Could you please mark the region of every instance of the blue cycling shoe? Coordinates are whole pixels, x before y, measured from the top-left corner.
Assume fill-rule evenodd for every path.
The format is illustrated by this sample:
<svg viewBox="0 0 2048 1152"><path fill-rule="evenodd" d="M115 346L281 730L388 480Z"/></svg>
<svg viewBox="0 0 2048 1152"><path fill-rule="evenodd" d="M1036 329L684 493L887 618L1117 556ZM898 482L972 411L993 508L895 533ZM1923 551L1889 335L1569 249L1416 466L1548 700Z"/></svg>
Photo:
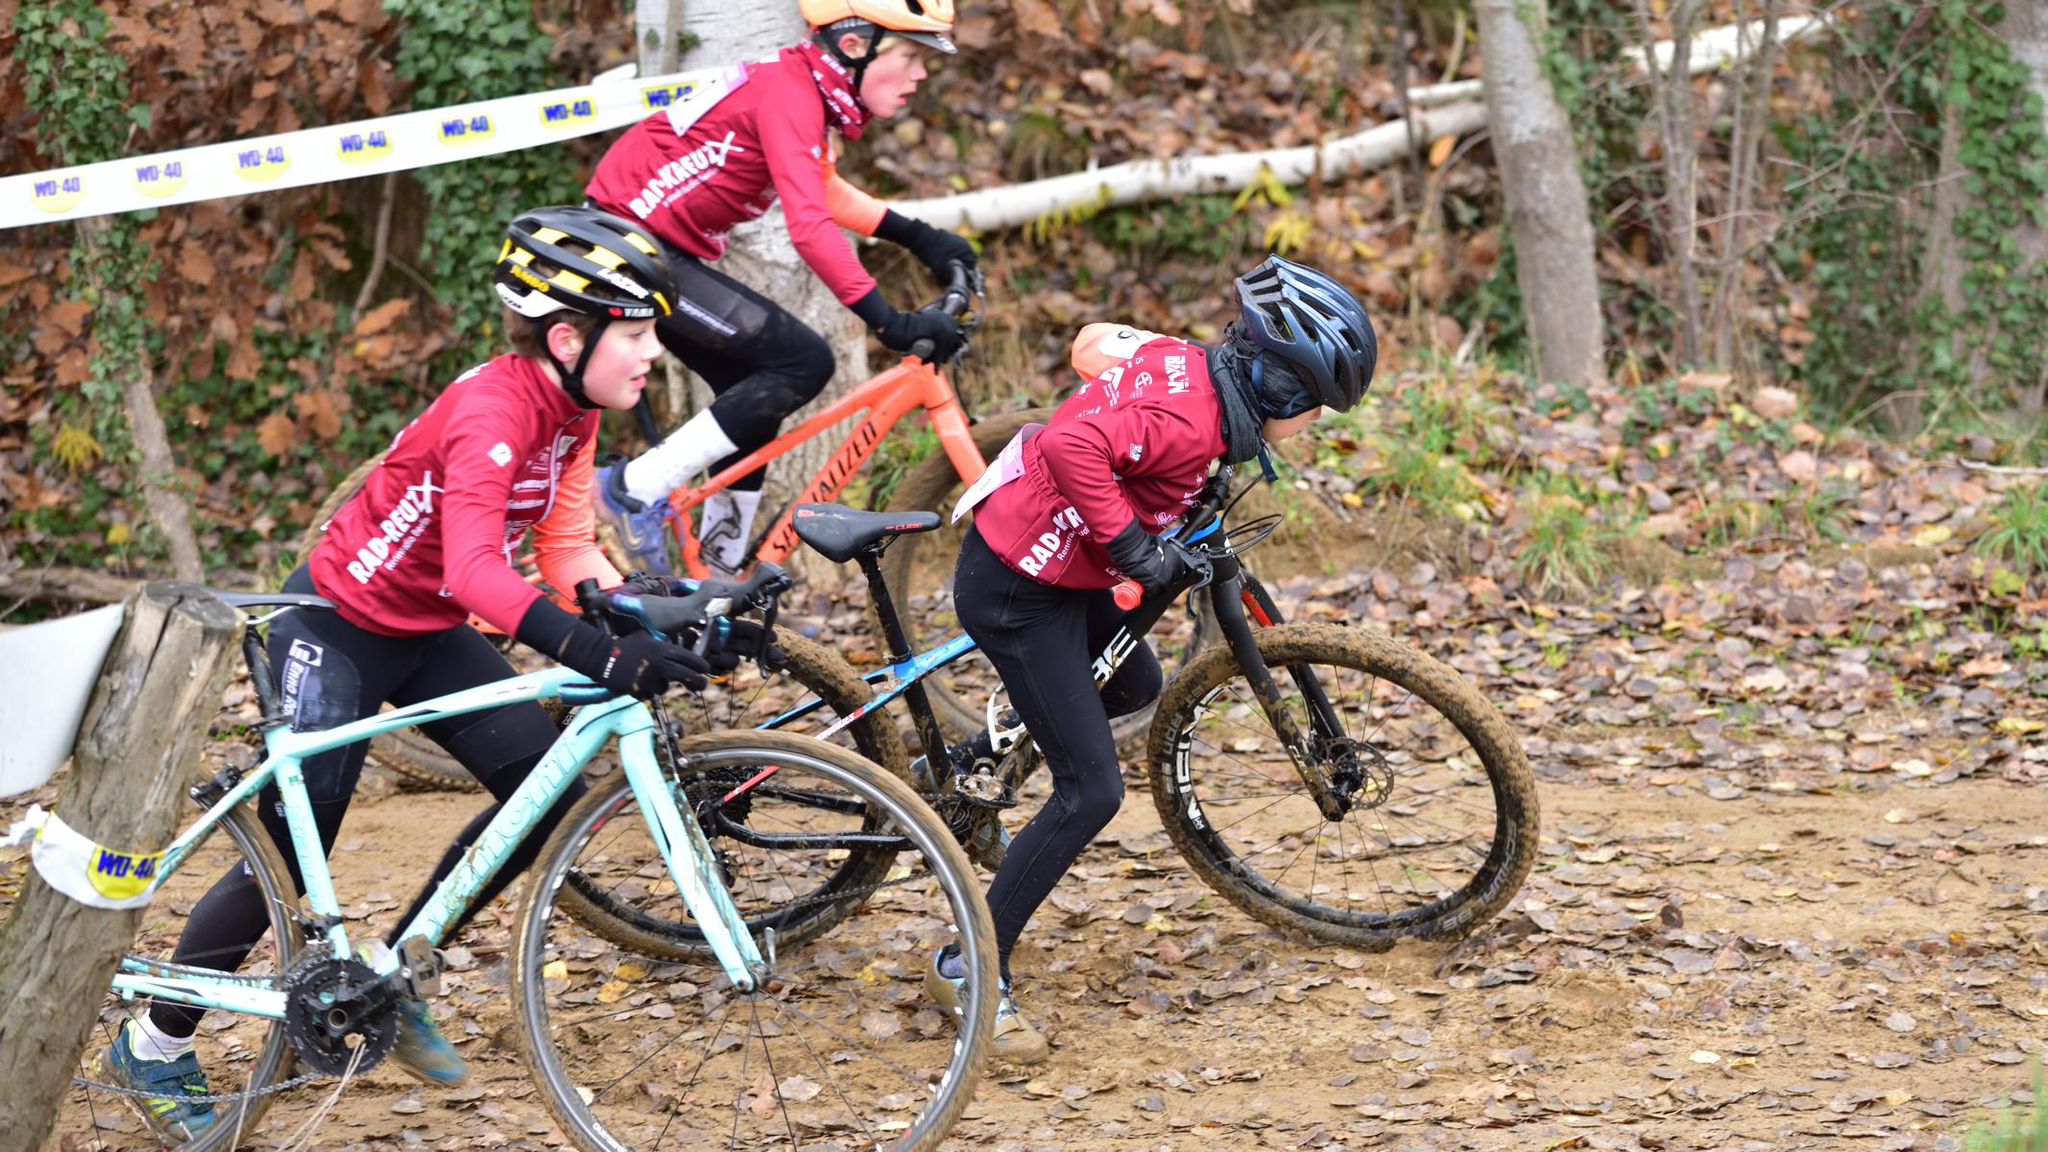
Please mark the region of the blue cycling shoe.
<svg viewBox="0 0 2048 1152"><path fill-rule="evenodd" d="M649 505L631 497L624 488L624 462L600 468L596 471L597 511L611 527L639 570L655 575L674 576L666 545L666 520L668 508L665 502Z"/></svg>
<svg viewBox="0 0 2048 1152"><path fill-rule="evenodd" d="M114 1041L99 1057L94 1068L97 1076L111 1085L154 1095L123 1097L136 1108L151 1132L168 1144L183 1143L197 1138L212 1127L215 1120L213 1103L188 1100L209 1095L208 1080L194 1052L188 1051L171 1060L151 1059L137 1055L133 1048L135 1026L132 1020L117 1033Z"/></svg>
<svg viewBox="0 0 2048 1152"><path fill-rule="evenodd" d="M440 1031L425 1001L408 999L397 1007L398 1035L390 1056L399 1068L418 1080L431 1086L446 1087L458 1086L466 1080L468 1073L466 1061Z"/></svg>

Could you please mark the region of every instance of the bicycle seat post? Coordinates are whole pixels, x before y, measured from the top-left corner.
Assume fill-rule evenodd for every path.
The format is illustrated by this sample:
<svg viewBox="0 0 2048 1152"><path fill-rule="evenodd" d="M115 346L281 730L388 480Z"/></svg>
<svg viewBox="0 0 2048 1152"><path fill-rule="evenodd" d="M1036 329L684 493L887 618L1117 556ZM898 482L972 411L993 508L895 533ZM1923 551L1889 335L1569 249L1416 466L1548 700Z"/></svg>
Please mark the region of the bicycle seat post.
<svg viewBox="0 0 2048 1152"><path fill-rule="evenodd" d="M910 642L880 569L878 554L872 551L864 551L857 555L856 560L867 582L873 607L881 625L890 663L898 666L912 658ZM921 679L906 686L903 695L912 713L913 723L930 764L946 764L948 745ZM950 773L936 773L939 780L949 781Z"/></svg>

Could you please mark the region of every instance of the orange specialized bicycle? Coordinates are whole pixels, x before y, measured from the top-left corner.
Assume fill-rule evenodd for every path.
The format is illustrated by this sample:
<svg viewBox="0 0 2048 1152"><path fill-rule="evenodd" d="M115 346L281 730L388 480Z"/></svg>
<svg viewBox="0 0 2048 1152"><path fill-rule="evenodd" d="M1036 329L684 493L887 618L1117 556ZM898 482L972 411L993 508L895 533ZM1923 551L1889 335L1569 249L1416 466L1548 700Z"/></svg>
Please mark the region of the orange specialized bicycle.
<svg viewBox="0 0 2048 1152"><path fill-rule="evenodd" d="M971 426L947 372L950 363L929 363L930 343L924 340L899 362L875 375L779 437L695 485L672 490L666 520L688 576L702 580L714 576L702 559L702 545L693 531L691 511L742 478L857 415L865 415L807 485L759 534L747 551L758 562L783 564L800 546L791 525L791 511L796 504L833 501L872 456L893 427L916 409L926 412L942 452L931 460L962 484L971 484L985 469L988 457L1001 448L1026 421L1046 419L1047 411L1016 413ZM956 318L967 317L962 326L970 331L976 324L967 309L981 297L981 274L963 264L953 263L945 295L931 307Z"/></svg>

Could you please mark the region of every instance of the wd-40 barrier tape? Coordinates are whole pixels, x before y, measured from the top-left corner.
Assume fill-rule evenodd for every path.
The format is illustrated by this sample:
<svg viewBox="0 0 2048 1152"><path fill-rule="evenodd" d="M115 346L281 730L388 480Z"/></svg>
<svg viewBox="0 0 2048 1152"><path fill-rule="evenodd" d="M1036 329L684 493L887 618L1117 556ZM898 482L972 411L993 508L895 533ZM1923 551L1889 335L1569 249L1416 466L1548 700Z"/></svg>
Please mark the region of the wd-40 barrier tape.
<svg viewBox="0 0 2048 1152"><path fill-rule="evenodd" d="M535 147L627 126L656 111L711 99L722 92L733 72L714 69L635 80L602 78L587 85L254 138L9 177L0 178L0 230L309 185L413 169Z"/></svg>
<svg viewBox="0 0 2048 1152"><path fill-rule="evenodd" d="M153 899L151 890L163 852L137 853L101 847L63 822L56 814L32 805L25 816L16 821L0 841L0 847L14 847L29 841L32 862L39 875L54 889L77 902L100 909L119 910L143 907Z"/></svg>

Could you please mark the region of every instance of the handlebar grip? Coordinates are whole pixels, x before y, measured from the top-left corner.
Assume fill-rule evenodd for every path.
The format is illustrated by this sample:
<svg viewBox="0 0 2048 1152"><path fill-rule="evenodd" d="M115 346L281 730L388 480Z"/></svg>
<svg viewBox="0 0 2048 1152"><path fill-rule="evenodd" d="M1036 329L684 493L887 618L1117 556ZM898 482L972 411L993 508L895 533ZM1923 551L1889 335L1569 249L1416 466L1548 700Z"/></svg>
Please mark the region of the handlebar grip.
<svg viewBox="0 0 2048 1152"><path fill-rule="evenodd" d="M1127 612L1133 610L1142 602L1144 595L1143 587L1137 581L1126 579L1112 588L1114 601L1119 609Z"/></svg>

